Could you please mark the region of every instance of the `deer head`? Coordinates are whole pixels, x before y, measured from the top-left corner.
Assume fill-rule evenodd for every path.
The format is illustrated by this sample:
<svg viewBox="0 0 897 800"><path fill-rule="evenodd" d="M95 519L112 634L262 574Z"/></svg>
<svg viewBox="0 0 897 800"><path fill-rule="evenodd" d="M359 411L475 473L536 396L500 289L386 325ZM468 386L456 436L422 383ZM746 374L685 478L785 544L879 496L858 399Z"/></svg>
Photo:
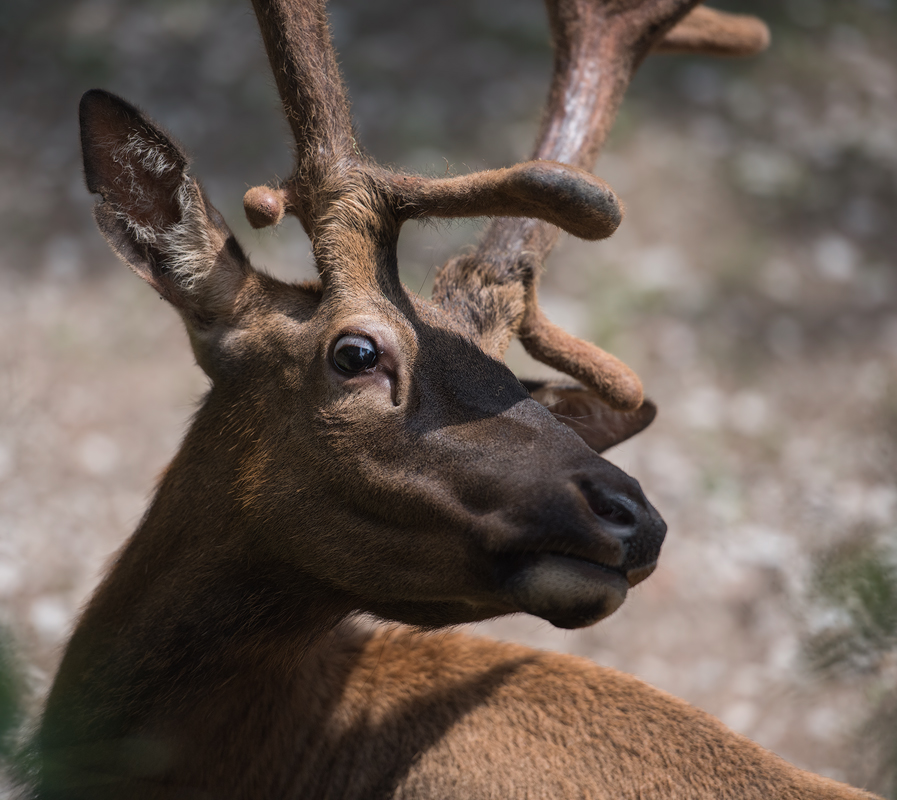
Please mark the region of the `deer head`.
<svg viewBox="0 0 897 800"><path fill-rule="evenodd" d="M255 270L189 170L186 154L161 128L129 104L103 91L88 92L81 102L81 133L88 188L101 196L95 218L114 251L181 314L198 362L212 386L124 561L152 556L145 583L168 582L186 560L199 572L229 559L260 573L276 564L297 582L324 588L336 615L356 608L413 625L440 626L524 610L565 628L590 624L619 608L629 587L651 574L666 528L635 482L596 453L640 431L655 416L636 376L614 357L550 324L537 308L536 275L560 228L585 239L609 236L621 221L620 205L609 186L585 170L592 165L634 67L695 4L694 0L549 4L556 47L553 90L533 161L505 169L439 179L389 172L358 150L321 0L255 0L254 5L296 147L296 169L281 185L251 189L243 200L249 220L256 228L279 222L287 212L299 218L312 243L320 281L289 285ZM451 260L439 273L431 303L407 291L397 278L396 243L402 223L413 218L496 216L477 252ZM500 360L514 335L537 357L581 382L573 387L522 384ZM698 36L685 32L686 48L699 49ZM711 14L711 28L734 24Z"/></svg>

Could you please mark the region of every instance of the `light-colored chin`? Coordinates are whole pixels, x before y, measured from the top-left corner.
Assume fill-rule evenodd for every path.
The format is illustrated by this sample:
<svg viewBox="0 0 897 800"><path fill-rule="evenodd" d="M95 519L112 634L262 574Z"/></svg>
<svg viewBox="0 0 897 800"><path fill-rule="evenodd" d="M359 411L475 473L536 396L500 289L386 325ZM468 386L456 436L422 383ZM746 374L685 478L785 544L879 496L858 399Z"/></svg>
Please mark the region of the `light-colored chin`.
<svg viewBox="0 0 897 800"><path fill-rule="evenodd" d="M520 610L547 620L558 627L575 628L588 626L610 615L624 603L629 583L623 576L579 559L547 553L537 555L512 576L506 587Z"/></svg>

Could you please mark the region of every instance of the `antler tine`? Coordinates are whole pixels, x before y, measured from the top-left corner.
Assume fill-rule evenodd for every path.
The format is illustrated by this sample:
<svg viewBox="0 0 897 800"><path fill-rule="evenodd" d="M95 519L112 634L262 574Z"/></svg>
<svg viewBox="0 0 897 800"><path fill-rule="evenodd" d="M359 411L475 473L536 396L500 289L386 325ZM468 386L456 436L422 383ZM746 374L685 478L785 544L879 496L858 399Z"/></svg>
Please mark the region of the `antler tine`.
<svg viewBox="0 0 897 800"><path fill-rule="evenodd" d="M699 6L694 9L653 48L654 53L700 54L722 56L747 56L755 54L768 47L770 40L769 29L760 19L747 15L730 14Z"/></svg>
<svg viewBox="0 0 897 800"><path fill-rule="evenodd" d="M533 158L565 162L585 170L592 169L635 69L653 48L674 51L739 55L759 51L769 42L765 24L755 19L695 7L699 0L546 0L554 39L554 74L546 111ZM475 253L448 261L437 276L433 298L450 307L468 306L468 314L485 345L500 356L516 333L531 356L584 382L615 408L635 409L642 401L642 384L628 367L596 346L576 338L550 322L538 307L536 289L538 271L557 240L558 230L543 220L502 218L494 221Z"/></svg>

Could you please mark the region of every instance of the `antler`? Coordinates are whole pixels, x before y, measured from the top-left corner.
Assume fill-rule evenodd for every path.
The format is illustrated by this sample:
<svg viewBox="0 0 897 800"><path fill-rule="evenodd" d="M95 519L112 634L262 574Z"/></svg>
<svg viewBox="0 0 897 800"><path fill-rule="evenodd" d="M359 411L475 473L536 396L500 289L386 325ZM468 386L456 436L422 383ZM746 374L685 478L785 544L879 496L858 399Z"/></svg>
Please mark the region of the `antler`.
<svg viewBox="0 0 897 800"><path fill-rule="evenodd" d="M762 20L694 7L698 0L547 0L554 42L554 73L547 107L533 157L567 162L585 170L591 169L606 138L633 73L649 51L705 53L743 55L759 51L768 44L768 32ZM445 305L486 305L504 310L504 317L478 318L485 327L480 334L495 353L502 353L515 333L531 356L573 377L593 389L614 408L636 408L642 401L642 388L637 376L616 358L592 344L576 338L549 321L538 306L536 290L538 271L557 240L557 230L541 220L496 219L475 253L449 261L437 275L433 298Z"/></svg>
<svg viewBox="0 0 897 800"><path fill-rule="evenodd" d="M699 0L547 0L555 44L554 80L533 161L508 168L443 179L393 173L363 157L352 134L348 104L334 56L322 0L253 0L286 115L297 143L294 173L277 187L256 187L245 193L244 208L254 228L279 223L286 212L297 216L310 236L325 288L366 284L397 296L401 293L394 252L399 229L405 220L430 216L441 217L496 216L496 220L474 255L453 259L438 273L433 299L478 338L486 351L500 358L514 334L519 336L532 356L577 378L617 409L635 409L642 401L641 385L634 373L611 355L554 327L539 310L536 298L536 273L557 239L557 227L585 239L607 238L622 221L621 205L608 185L589 174L634 70L651 48L665 41L664 36ZM680 51L746 52L759 49L765 27L757 20L698 10L667 37L669 49Z"/></svg>
<svg viewBox="0 0 897 800"><path fill-rule="evenodd" d="M581 237L593 239L608 236L621 221L617 200L606 183L583 171L560 164L529 164L446 179L437 179L395 174L363 157L353 136L347 99L334 56L322 0L252 0L285 111L297 144L295 171L278 187L255 187L247 192L243 202L250 222L256 228L278 223L286 212L297 215L314 241L323 223L332 224L338 206L351 195L364 195L369 204L361 212L392 218L394 223L425 216L452 217L495 215L530 215L545 219Z"/></svg>

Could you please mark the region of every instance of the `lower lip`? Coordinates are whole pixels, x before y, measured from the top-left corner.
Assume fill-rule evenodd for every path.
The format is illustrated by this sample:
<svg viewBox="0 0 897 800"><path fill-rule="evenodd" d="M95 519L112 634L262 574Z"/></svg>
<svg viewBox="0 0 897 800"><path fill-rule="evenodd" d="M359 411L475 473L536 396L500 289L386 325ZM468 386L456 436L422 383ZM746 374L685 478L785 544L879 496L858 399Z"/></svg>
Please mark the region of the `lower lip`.
<svg viewBox="0 0 897 800"><path fill-rule="evenodd" d="M515 560L516 564L505 582L505 589L518 609L542 618L561 628L578 628L590 625L614 612L624 602L629 586L627 579L621 572L579 558L548 552L527 554Z"/></svg>
<svg viewBox="0 0 897 800"><path fill-rule="evenodd" d="M591 581L599 581L625 594L630 585L626 577L620 572L593 562L575 557L551 553L540 554L540 562L548 564L553 564L559 569L572 572L573 574Z"/></svg>

